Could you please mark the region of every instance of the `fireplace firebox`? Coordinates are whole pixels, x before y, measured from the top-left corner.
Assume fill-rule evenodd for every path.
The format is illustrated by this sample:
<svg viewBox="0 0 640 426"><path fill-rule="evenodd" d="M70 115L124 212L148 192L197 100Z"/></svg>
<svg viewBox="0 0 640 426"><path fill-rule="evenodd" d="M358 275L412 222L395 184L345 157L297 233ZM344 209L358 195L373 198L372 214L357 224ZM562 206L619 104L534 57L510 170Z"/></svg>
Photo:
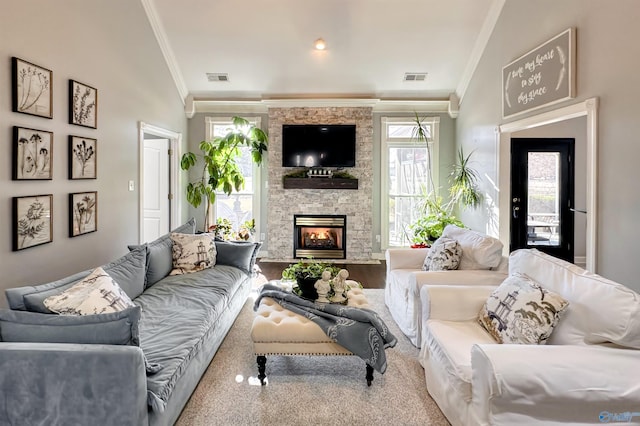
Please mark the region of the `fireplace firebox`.
<svg viewBox="0 0 640 426"><path fill-rule="evenodd" d="M313 257L320 259L346 259L346 215L294 215L294 249L293 258L300 258Z"/></svg>

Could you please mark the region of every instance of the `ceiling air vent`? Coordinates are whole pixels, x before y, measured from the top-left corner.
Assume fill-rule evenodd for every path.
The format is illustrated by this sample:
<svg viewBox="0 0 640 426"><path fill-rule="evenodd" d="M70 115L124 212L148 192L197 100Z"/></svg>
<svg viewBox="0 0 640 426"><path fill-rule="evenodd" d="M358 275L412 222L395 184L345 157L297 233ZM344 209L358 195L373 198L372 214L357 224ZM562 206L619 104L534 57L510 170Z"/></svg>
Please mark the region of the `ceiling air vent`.
<svg viewBox="0 0 640 426"><path fill-rule="evenodd" d="M427 74L428 73L406 73L405 72L403 81L425 81Z"/></svg>
<svg viewBox="0 0 640 426"><path fill-rule="evenodd" d="M228 73L206 73L208 81L211 82L229 82L229 77Z"/></svg>

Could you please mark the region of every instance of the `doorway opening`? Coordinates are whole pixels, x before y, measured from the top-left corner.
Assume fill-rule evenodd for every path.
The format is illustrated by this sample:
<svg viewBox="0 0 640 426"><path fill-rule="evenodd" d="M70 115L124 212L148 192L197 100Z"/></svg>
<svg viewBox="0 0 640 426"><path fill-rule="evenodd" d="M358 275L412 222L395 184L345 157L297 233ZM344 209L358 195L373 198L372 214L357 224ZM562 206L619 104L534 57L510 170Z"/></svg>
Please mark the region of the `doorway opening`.
<svg viewBox="0 0 640 426"><path fill-rule="evenodd" d="M598 133L597 122L598 98L591 98L578 103L499 126L498 173L499 180L498 185L499 238L507 248L510 244L510 233L511 195L510 185L511 165L510 161L500 161L510 157L510 142L513 133L574 119L580 117L586 117L586 155L584 166L586 170L585 189L585 208L581 211L586 221L585 229L586 237L586 253L585 266L587 270L597 274L596 258L597 240L597 147Z"/></svg>
<svg viewBox="0 0 640 426"><path fill-rule="evenodd" d="M573 212L575 171L574 164L575 140L568 138L511 138L511 208L510 251L523 248L534 248L565 260L574 263L574 216Z"/></svg>
<svg viewBox="0 0 640 426"><path fill-rule="evenodd" d="M139 156L140 160L139 171L139 240L140 244L152 240L178 226L180 221L180 197L173 195L179 192L179 160L182 135L178 133L142 122L139 122Z"/></svg>

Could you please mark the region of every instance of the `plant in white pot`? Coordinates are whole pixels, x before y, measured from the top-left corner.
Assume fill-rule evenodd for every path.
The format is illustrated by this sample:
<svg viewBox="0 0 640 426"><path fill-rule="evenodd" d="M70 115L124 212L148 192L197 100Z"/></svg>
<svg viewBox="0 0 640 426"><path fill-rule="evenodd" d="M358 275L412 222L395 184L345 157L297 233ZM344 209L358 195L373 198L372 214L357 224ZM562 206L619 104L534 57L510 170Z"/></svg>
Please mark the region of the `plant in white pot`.
<svg viewBox="0 0 640 426"><path fill-rule="evenodd" d="M248 120L237 116L232 119L233 124L226 135L217 137L210 141L202 141L199 145L200 153L186 152L181 159L181 168L188 171L193 167L202 167L200 177L187 185L186 192L187 201L196 208L205 201L205 212L204 229L206 232L209 228L210 207L215 201L217 190L221 190L227 195L240 190L244 187L244 177L237 161L241 154L240 148L245 147L250 148L253 161L260 166L267 148L268 139L266 134L259 128L251 124Z"/></svg>

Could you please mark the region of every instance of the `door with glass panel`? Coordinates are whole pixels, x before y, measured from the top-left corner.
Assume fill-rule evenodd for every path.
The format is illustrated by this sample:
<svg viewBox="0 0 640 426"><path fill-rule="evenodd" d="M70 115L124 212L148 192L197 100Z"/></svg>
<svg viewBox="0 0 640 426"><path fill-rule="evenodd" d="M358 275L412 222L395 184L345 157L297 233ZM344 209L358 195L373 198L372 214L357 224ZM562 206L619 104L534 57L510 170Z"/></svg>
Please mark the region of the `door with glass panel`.
<svg viewBox="0 0 640 426"><path fill-rule="evenodd" d="M574 139L564 138L511 138L511 198L510 251L522 248L534 248L567 261L574 262L574 217L573 213L574 193Z"/></svg>

